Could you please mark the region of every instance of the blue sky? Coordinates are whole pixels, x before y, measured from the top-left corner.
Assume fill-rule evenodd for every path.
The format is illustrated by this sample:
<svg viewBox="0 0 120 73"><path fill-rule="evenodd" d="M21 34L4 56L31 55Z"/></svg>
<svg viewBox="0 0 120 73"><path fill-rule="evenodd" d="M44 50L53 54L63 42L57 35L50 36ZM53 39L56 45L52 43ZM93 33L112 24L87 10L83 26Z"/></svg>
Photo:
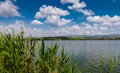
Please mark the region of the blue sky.
<svg viewBox="0 0 120 73"><path fill-rule="evenodd" d="M18 33L22 30L21 29L22 26L25 32L25 36L29 36L31 33L33 37L47 36L51 36L70 35L96 35L115 34L120 34L119 29L120 31L120 0L78 0L0 0L0 31L3 32L11 32L12 29L14 29L16 33Z"/></svg>

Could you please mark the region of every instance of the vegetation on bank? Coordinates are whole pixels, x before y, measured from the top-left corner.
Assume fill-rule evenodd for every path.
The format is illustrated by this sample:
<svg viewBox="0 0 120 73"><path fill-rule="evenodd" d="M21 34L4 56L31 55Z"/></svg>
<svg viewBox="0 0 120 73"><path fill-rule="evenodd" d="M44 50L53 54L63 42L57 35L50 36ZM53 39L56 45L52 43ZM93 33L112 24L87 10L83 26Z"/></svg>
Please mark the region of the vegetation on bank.
<svg viewBox="0 0 120 73"><path fill-rule="evenodd" d="M40 39L49 40L120 40L120 37L106 37L108 38L100 37L44 37L40 38L33 38L31 39L38 40L42 40Z"/></svg>
<svg viewBox="0 0 120 73"><path fill-rule="evenodd" d="M33 40L30 38L29 38L25 40L24 39L23 35L21 34L22 35L8 34L3 35L5 36L0 36L0 73L75 73L75 70L72 64L71 65L71 61L69 57L64 53L64 48L58 55L58 47L57 43L54 45L50 45L52 46L45 47L44 41L43 40L41 44L38 43L38 41Z"/></svg>
<svg viewBox="0 0 120 73"><path fill-rule="evenodd" d="M44 42L43 39L41 44L36 40L35 40L30 37L25 40L24 41L23 33L19 34L21 35L15 35L14 33L12 34L5 34L0 36L0 73L83 73L79 70L81 69L77 68L78 65L72 63L72 59L66 54L65 53L63 48L58 54L58 50L59 46L58 47L57 43L53 45L49 46L46 47ZM115 59L110 59L109 62L104 62L106 61L102 60L99 62L93 61L89 66L91 67L86 71L88 72L82 72L85 73L120 73L119 69L119 63L120 63L118 58L113 58ZM84 71L84 70L85 69L81 70Z"/></svg>

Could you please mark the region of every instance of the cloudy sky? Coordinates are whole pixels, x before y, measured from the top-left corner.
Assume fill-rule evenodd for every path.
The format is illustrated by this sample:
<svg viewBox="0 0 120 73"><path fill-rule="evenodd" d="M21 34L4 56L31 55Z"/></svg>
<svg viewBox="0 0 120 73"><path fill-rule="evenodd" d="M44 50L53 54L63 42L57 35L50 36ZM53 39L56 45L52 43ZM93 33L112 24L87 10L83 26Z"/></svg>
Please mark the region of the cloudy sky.
<svg viewBox="0 0 120 73"><path fill-rule="evenodd" d="M21 29L21 27L23 28L25 32L25 36L29 36L31 33L33 37L47 36L51 36L70 35L96 35L115 34L120 34L119 29L120 31L120 0L0 0L0 31L3 32L11 32L11 31L13 28L16 33L19 33Z"/></svg>

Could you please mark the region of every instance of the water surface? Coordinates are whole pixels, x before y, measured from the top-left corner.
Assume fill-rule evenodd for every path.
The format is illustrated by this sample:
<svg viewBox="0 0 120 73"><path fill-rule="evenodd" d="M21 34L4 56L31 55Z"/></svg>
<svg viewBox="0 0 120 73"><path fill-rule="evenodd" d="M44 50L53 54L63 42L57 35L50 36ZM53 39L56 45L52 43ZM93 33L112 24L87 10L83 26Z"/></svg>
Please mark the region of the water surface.
<svg viewBox="0 0 120 73"><path fill-rule="evenodd" d="M45 41L46 45L50 44L52 42L52 43L56 43L57 42L59 44L60 48L59 50L63 47L65 48L65 52L70 55L70 54L74 53L75 59L76 62L79 63L79 67L86 68L88 65L90 61L91 63L92 59L97 60L98 60L98 61L102 59L106 59L106 60L112 57L118 57L120 54L120 40L59 40L61 41Z"/></svg>

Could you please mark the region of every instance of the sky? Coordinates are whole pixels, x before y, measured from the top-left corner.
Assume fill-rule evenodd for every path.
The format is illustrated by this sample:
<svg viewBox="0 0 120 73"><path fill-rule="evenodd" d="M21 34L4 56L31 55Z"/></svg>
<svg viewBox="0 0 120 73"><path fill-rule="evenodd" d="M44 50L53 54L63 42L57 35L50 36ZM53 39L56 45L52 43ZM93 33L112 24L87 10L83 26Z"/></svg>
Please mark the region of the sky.
<svg viewBox="0 0 120 73"><path fill-rule="evenodd" d="M21 31L21 29L22 27L25 33L24 36L29 36L30 34L34 37L52 36L56 36L75 35L99 35L116 34L120 34L119 29L120 31L120 0L0 0L0 32L12 33L13 28L15 33L20 33Z"/></svg>

